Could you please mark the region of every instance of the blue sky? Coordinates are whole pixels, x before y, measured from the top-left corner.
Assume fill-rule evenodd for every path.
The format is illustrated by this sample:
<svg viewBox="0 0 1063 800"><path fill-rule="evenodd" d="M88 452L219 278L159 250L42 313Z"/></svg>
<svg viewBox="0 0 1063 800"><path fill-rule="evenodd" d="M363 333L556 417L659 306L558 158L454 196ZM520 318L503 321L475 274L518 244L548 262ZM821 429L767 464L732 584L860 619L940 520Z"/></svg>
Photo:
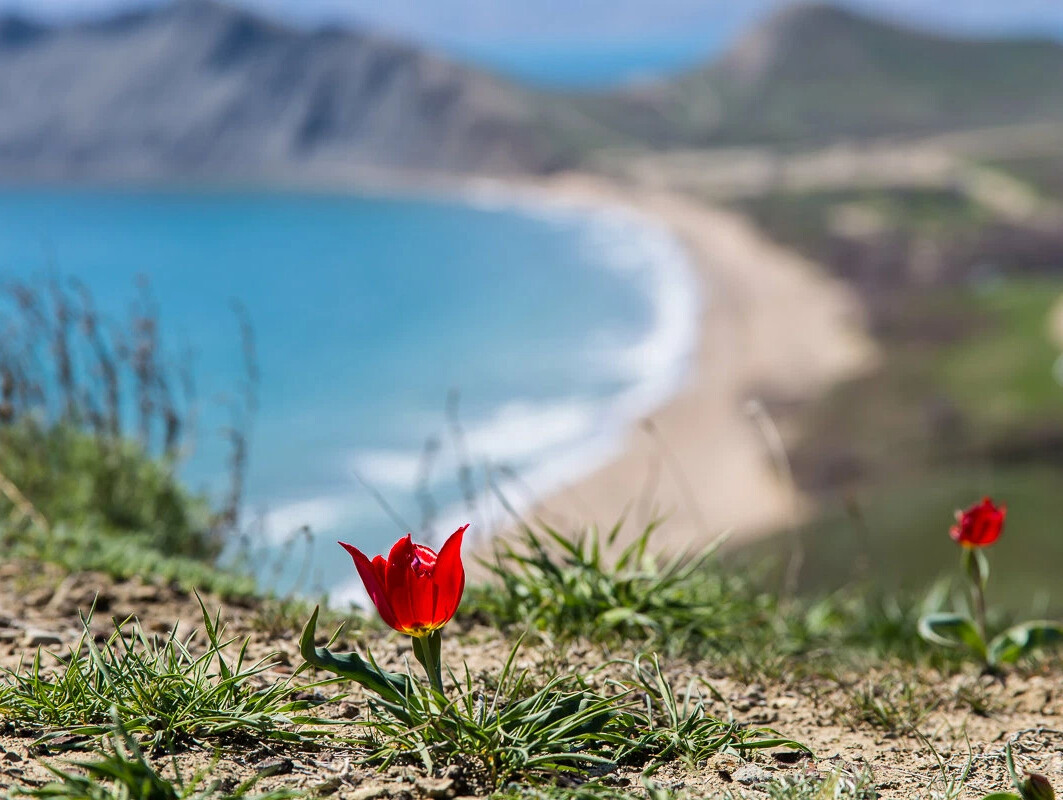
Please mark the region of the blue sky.
<svg viewBox="0 0 1063 800"><path fill-rule="evenodd" d="M694 29L732 25L751 19L778 4L779 0L554 0L350 0L238 0L242 4L287 16L312 20L357 19L423 39L438 41L516 40L585 39L594 36L624 38L689 34ZM1044 25L1057 30L1063 25L1063 2L1056 0L843 0L846 4L946 27L987 31L1003 29L1035 29ZM14 8L43 15L85 15L159 0L0 0L0 8Z"/></svg>
<svg viewBox="0 0 1063 800"><path fill-rule="evenodd" d="M343 21L367 24L533 80L591 85L622 81L675 69L711 55L755 20L785 0L231 0L242 5L301 22ZM939 29L984 34L1011 33L1042 33L1063 39L1063 0L841 0L845 5ZM53 17L86 16L164 0L0 0L0 8Z"/></svg>

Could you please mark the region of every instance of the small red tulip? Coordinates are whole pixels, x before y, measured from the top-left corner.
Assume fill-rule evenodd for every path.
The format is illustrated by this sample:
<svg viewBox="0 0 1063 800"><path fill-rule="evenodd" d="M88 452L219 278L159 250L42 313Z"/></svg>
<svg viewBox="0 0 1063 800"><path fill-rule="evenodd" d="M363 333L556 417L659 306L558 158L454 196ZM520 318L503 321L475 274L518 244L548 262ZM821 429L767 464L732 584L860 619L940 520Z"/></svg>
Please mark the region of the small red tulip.
<svg viewBox="0 0 1063 800"><path fill-rule="evenodd" d="M465 576L460 550L466 525L455 531L444 544L438 554L427 546L414 544L409 534L396 542L386 559L379 554L371 561L354 546L339 542L351 555L369 596L385 623L396 630L415 637L426 637L444 626L453 616L460 602L465 582Z"/></svg>
<svg viewBox="0 0 1063 800"><path fill-rule="evenodd" d="M1000 537L1006 514L1006 505L995 506L989 497L985 497L982 502L962 511L956 511L957 524L950 528L950 536L956 542L966 547L984 547L992 544Z"/></svg>

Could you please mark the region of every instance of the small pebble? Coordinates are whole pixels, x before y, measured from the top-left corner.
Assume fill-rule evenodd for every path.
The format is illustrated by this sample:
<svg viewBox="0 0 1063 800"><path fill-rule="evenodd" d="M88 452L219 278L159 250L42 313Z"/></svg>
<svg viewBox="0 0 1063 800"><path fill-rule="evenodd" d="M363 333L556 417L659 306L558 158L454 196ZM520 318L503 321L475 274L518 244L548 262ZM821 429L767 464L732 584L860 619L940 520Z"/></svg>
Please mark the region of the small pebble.
<svg viewBox="0 0 1063 800"><path fill-rule="evenodd" d="M50 600L54 593L53 589L39 589L26 593L23 597L23 601L29 606L37 608L45 606Z"/></svg>
<svg viewBox="0 0 1063 800"><path fill-rule="evenodd" d="M273 758L259 762L255 767L256 771L260 777L289 774L293 769L293 763L290 759L284 758Z"/></svg>
<svg viewBox="0 0 1063 800"><path fill-rule="evenodd" d="M338 716L345 719L355 719L359 717L359 708L355 703L347 702L341 702L338 707Z"/></svg>
<svg viewBox="0 0 1063 800"><path fill-rule="evenodd" d="M732 776L733 780L744 785L752 785L766 782L772 779L771 773L764 769L754 764L745 764L733 772Z"/></svg>
<svg viewBox="0 0 1063 800"><path fill-rule="evenodd" d="M30 629L26 631L22 643L24 647L39 647L61 645L62 639L58 634L37 629Z"/></svg>
<svg viewBox="0 0 1063 800"><path fill-rule="evenodd" d="M329 796L336 793L340 789L343 784L343 780L338 777L333 777L315 786L313 790L315 796L323 797L324 796Z"/></svg>
<svg viewBox="0 0 1063 800"><path fill-rule="evenodd" d="M446 798L454 795L454 780L449 778L434 779L432 778L419 778L416 782L416 786L423 795L430 798Z"/></svg>
<svg viewBox="0 0 1063 800"><path fill-rule="evenodd" d="M376 798L387 796L388 792L387 786L382 785L373 785L360 788L347 795L347 800L373 800Z"/></svg>

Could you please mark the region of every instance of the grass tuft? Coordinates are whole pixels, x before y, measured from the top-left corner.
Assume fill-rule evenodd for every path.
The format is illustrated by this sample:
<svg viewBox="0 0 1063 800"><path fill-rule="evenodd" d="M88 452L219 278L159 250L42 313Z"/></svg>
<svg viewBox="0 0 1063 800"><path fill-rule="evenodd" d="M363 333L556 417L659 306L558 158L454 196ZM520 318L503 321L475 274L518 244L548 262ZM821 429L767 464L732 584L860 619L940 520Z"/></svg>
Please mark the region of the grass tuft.
<svg viewBox="0 0 1063 800"><path fill-rule="evenodd" d="M662 670L658 657L640 656L629 662L633 677L629 686L643 700L645 711L636 717L642 730L632 751L633 756L649 757L651 768L676 758L692 769L696 769L711 756L723 753L744 757L757 750L784 748L811 753L805 745L783 737L771 728L749 728L734 720L722 720L711 715L706 708L707 697L716 694L705 681L691 678L683 692L678 694Z"/></svg>
<svg viewBox="0 0 1063 800"><path fill-rule="evenodd" d="M767 797L771 800L877 800L879 796L871 773L867 770L855 771L839 770L826 775L816 774L807 774L786 777L762 786L763 793L759 792L754 795L741 792L730 792L725 796L725 800L750 800L754 797Z"/></svg>
<svg viewBox="0 0 1063 800"><path fill-rule="evenodd" d="M644 775L641 780L641 785L638 789L616 787L600 780L592 780L575 785L513 786L507 787L506 791L495 795L496 800L686 800L687 795L661 785L649 777Z"/></svg>
<svg viewBox="0 0 1063 800"><path fill-rule="evenodd" d="M46 765L56 780L34 789L16 790L14 797L37 798L41 800L238 800L282 800L303 796L300 792L283 789L262 794L250 795L256 781L251 780L230 791L223 790L224 779L207 780L207 772L184 779L174 764L175 779L167 778L149 762L133 737L116 719L112 731L98 757L92 760L72 762L77 772Z"/></svg>
<svg viewBox="0 0 1063 800"><path fill-rule="evenodd" d="M367 723L375 746L369 760L385 766L414 756L430 774L455 763L468 773L465 779L495 790L517 776L531 780L614 768L619 753L629 746L632 718L623 695L610 696L595 691L578 675L554 676L536 689L529 671L514 668L519 643L512 651L493 691L477 690L467 669L458 697L440 709L438 695L417 681L411 681L411 691L401 706L383 701L370 701L373 713Z"/></svg>
<svg viewBox="0 0 1063 800"><path fill-rule="evenodd" d="M651 524L613 560L606 557L620 534L621 523L603 536L596 528L570 538L547 526L539 532L525 525L515 545L502 541L494 562L488 565L500 586L488 586L472 593L466 604L497 624L528 627L561 640L584 637L604 642L638 642L673 653L695 650L726 650L740 634L765 624L772 608L764 598L749 590L749 585L714 568L715 550L711 547L695 555L681 554L663 563L648 548L657 526Z"/></svg>
<svg viewBox="0 0 1063 800"><path fill-rule="evenodd" d="M847 707L839 710L837 717L854 729L866 724L892 734L912 734L941 705L942 699L938 693L923 682L911 678L889 677L861 681L854 686L846 687Z"/></svg>
<svg viewBox="0 0 1063 800"><path fill-rule="evenodd" d="M263 738L299 743L318 731L299 731L296 726L325 724L325 720L305 715L310 703L293 695L309 687L293 684L291 678L256 680L274 664L269 658L248 664L246 639L232 661L224 653L236 640L224 640L220 616L212 620L204 606L202 611L208 646L199 656L192 652L192 636L181 640L175 627L164 639L147 635L135 619L115 623L115 630L101 646L95 642L87 619L82 619L84 630L77 644L51 668L45 668L39 648L28 670L7 671L0 687L0 713L16 723L44 730L42 742L66 734L97 736L108 734L114 713L128 732L145 737L153 750L169 749L228 734L244 733Z"/></svg>

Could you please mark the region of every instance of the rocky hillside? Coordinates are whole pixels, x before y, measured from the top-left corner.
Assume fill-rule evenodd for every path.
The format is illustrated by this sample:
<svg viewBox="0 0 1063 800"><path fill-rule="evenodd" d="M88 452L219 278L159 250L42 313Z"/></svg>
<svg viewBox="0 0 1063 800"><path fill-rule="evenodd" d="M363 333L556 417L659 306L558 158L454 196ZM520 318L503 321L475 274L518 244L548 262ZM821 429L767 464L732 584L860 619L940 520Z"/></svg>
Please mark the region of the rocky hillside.
<svg viewBox="0 0 1063 800"><path fill-rule="evenodd" d="M740 38L720 59L668 82L597 102L596 116L609 126L634 139L659 146L746 143L817 143L839 138L924 133L1036 121L1063 121L1063 44L1045 39L976 40L946 37L911 29L829 5L798 5L782 10Z"/></svg>
<svg viewBox="0 0 1063 800"><path fill-rule="evenodd" d="M486 74L454 64L407 45L351 29L302 30L283 26L211 0L180 0L174 4L90 24L48 27L17 17L0 18L0 179L233 176L259 178L279 174L326 174L334 168L361 168L496 172L545 170L561 158L554 142L539 130L531 96Z"/></svg>

